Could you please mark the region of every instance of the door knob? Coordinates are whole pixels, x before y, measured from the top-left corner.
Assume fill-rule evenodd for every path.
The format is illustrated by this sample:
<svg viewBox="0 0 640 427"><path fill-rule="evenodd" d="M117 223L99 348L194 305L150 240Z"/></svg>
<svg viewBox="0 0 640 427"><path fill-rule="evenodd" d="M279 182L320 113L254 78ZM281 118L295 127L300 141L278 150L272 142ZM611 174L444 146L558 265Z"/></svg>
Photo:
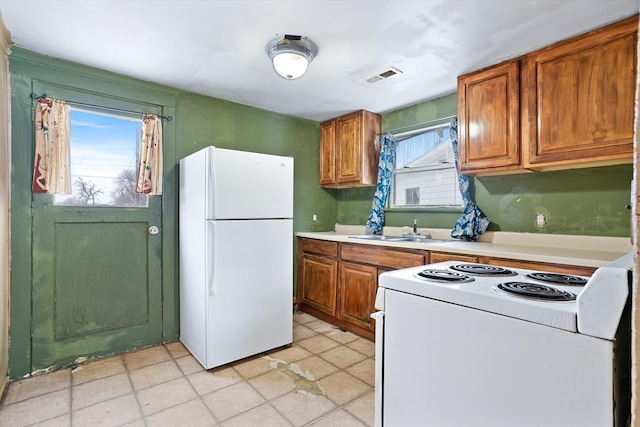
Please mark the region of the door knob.
<svg viewBox="0 0 640 427"><path fill-rule="evenodd" d="M156 226L150 226L148 230L149 234L154 235L158 234L159 232L159 228Z"/></svg>

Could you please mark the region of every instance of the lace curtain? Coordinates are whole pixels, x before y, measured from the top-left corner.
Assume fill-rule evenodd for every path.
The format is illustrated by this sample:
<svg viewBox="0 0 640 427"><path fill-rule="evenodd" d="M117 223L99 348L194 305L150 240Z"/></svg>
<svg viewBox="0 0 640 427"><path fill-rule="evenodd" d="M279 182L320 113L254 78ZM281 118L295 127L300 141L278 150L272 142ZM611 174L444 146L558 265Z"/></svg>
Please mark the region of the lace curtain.
<svg viewBox="0 0 640 427"><path fill-rule="evenodd" d="M451 237L471 241L476 241L486 230L491 220L484 216L472 199L469 188L470 186L469 177L460 173L458 154L458 122L456 117L451 122L451 140L453 147L454 156L456 169L458 173L458 180L460 191L464 201L464 208L461 216L456 222L451 233Z"/></svg>
<svg viewBox="0 0 640 427"><path fill-rule="evenodd" d="M63 101L46 98L37 100L35 120L35 150L32 189L33 193L64 194L71 194L70 155L70 117L69 106Z"/></svg>
<svg viewBox="0 0 640 427"><path fill-rule="evenodd" d="M151 195L162 195L163 164L162 139L162 126L161 119L156 115L143 115L142 122L142 140L136 192Z"/></svg>
<svg viewBox="0 0 640 427"><path fill-rule="evenodd" d="M380 136L380 158L378 168L378 172L377 187L374 196L371 211L366 223L366 234L379 234L384 224L384 207L387 201L390 189L392 175L395 167L396 149L396 142L394 137L389 133Z"/></svg>

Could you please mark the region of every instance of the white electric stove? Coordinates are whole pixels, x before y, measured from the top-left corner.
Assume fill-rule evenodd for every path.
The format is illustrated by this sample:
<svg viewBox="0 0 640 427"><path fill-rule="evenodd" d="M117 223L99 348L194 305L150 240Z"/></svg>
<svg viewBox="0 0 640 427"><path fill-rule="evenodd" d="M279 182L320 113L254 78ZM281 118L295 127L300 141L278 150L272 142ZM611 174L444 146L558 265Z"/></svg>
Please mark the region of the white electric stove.
<svg viewBox="0 0 640 427"><path fill-rule="evenodd" d="M629 354L628 293L633 258L630 254L596 271L591 278L561 274L450 261L380 274L375 314L376 322L376 425L389 427L402 426L474 427L527 426L595 426L599 427L623 425L628 414L630 388L627 369Z"/></svg>

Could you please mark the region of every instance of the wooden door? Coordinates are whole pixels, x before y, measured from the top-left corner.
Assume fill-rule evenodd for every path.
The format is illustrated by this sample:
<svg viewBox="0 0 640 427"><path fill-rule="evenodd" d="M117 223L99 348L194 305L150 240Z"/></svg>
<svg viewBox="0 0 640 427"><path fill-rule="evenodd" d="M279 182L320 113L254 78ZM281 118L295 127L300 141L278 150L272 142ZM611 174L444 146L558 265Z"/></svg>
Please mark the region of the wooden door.
<svg viewBox="0 0 640 427"><path fill-rule="evenodd" d="M337 262L338 261L310 254L304 254L299 263L298 275L301 279L299 292L300 298L299 302L306 304L316 309L333 316L336 312L336 298Z"/></svg>
<svg viewBox="0 0 640 427"><path fill-rule="evenodd" d="M337 183L359 182L361 178L362 149L361 148L361 112L356 112L341 117L337 119L336 130L336 141L338 154L337 159L337 174L336 179Z"/></svg>
<svg viewBox="0 0 640 427"><path fill-rule="evenodd" d="M332 120L327 122L322 123L320 127L320 185L332 185L336 183L336 120Z"/></svg>
<svg viewBox="0 0 640 427"><path fill-rule="evenodd" d="M51 195L34 194L33 287L33 348L32 367L66 366L79 357L103 356L161 342L162 336L161 292L162 286L161 271L162 233L149 234L149 227L161 227L161 197L149 197L149 207L131 208L67 207L53 206Z"/></svg>
<svg viewBox="0 0 640 427"><path fill-rule="evenodd" d="M339 270L340 302L339 317L343 320L366 329L372 330L372 320L370 316L374 309L372 303L375 299L378 271L377 267L346 262L341 262Z"/></svg>
<svg viewBox="0 0 640 427"><path fill-rule="evenodd" d="M535 52L525 56L523 71L523 140L528 146L525 158L525 166L534 168L546 165L560 165L623 159L631 160L633 149L633 132L637 59L637 38L638 16L631 18Z"/></svg>
<svg viewBox="0 0 640 427"><path fill-rule="evenodd" d="M519 113L520 109L519 98L520 85L519 72L519 62L514 60L459 77L458 81L459 149L460 167L463 172L471 174L485 170L501 171L517 169L520 164L520 136Z"/></svg>

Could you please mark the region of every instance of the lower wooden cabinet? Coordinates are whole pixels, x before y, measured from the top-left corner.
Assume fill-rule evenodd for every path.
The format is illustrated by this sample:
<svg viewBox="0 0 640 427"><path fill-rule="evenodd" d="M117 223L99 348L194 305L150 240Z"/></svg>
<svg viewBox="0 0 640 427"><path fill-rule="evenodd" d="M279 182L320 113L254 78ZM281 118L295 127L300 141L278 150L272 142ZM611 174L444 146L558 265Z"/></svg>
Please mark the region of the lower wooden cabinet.
<svg viewBox="0 0 640 427"><path fill-rule="evenodd" d="M323 312L333 316L336 312L336 298L337 282L336 284L337 261L311 254L306 254L301 260L298 273L302 279L298 281L303 285L299 289L300 301Z"/></svg>
<svg viewBox="0 0 640 427"><path fill-rule="evenodd" d="M370 316L375 310L375 300L378 284L378 277L383 271L425 265L425 251L368 245L341 243L304 238L298 238L298 260L297 303L300 310L311 314L340 328L370 339L374 338L375 324Z"/></svg>
<svg viewBox="0 0 640 427"><path fill-rule="evenodd" d="M378 269L374 266L365 265L348 262L341 262L339 268L339 302L338 317L344 321L365 329L373 330L373 323L370 316L375 309L372 302L375 301L375 294L377 290Z"/></svg>

